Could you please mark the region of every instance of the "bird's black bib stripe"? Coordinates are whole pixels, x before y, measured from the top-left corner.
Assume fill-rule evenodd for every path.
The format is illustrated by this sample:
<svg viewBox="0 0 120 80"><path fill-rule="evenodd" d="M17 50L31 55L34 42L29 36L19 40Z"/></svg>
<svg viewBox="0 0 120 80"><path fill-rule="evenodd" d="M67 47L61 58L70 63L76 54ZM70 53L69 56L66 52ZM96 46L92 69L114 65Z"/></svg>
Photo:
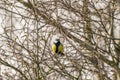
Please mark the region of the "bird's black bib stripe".
<svg viewBox="0 0 120 80"><path fill-rule="evenodd" d="M58 43L55 43L56 47L56 51L54 52L58 53L58 48L60 44L60 42L56 42Z"/></svg>

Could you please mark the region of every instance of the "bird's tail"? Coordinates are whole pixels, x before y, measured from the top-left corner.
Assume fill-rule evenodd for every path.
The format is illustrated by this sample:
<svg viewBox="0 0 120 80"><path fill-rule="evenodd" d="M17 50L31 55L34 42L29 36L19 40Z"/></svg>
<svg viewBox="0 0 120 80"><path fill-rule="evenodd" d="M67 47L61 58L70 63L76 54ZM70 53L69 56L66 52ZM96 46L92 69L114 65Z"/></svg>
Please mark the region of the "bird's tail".
<svg viewBox="0 0 120 80"><path fill-rule="evenodd" d="M62 56L66 55L64 53L60 53L61 57Z"/></svg>
<svg viewBox="0 0 120 80"><path fill-rule="evenodd" d="M64 56L66 54L59 52L58 51L58 55Z"/></svg>

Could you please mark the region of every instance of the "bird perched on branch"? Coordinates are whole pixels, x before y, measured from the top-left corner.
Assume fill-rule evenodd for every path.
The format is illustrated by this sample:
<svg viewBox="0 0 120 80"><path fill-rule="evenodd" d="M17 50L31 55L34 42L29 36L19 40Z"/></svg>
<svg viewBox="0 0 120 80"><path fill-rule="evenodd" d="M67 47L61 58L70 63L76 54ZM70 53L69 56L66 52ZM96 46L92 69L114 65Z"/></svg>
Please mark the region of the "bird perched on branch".
<svg viewBox="0 0 120 80"><path fill-rule="evenodd" d="M64 55L63 51L64 51L63 45L61 44L60 39L56 39L52 46L52 50L54 54Z"/></svg>

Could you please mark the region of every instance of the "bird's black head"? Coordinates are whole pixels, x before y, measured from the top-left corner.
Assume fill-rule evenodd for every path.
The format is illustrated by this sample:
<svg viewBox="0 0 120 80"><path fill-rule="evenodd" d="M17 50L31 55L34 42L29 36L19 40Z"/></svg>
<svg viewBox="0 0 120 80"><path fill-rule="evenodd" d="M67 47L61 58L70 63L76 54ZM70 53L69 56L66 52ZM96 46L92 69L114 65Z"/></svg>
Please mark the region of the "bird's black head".
<svg viewBox="0 0 120 80"><path fill-rule="evenodd" d="M60 39L56 39L56 41L60 42Z"/></svg>
<svg viewBox="0 0 120 80"><path fill-rule="evenodd" d="M60 42L60 39L56 39L54 43L56 43Z"/></svg>

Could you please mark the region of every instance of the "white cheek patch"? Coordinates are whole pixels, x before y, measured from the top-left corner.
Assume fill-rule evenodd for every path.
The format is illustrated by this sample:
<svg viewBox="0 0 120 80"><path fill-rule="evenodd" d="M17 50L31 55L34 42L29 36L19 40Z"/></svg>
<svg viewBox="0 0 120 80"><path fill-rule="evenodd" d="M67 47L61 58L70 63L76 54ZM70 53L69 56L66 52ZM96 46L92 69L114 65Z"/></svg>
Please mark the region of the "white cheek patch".
<svg viewBox="0 0 120 80"><path fill-rule="evenodd" d="M57 43L59 41L54 41L54 43Z"/></svg>

